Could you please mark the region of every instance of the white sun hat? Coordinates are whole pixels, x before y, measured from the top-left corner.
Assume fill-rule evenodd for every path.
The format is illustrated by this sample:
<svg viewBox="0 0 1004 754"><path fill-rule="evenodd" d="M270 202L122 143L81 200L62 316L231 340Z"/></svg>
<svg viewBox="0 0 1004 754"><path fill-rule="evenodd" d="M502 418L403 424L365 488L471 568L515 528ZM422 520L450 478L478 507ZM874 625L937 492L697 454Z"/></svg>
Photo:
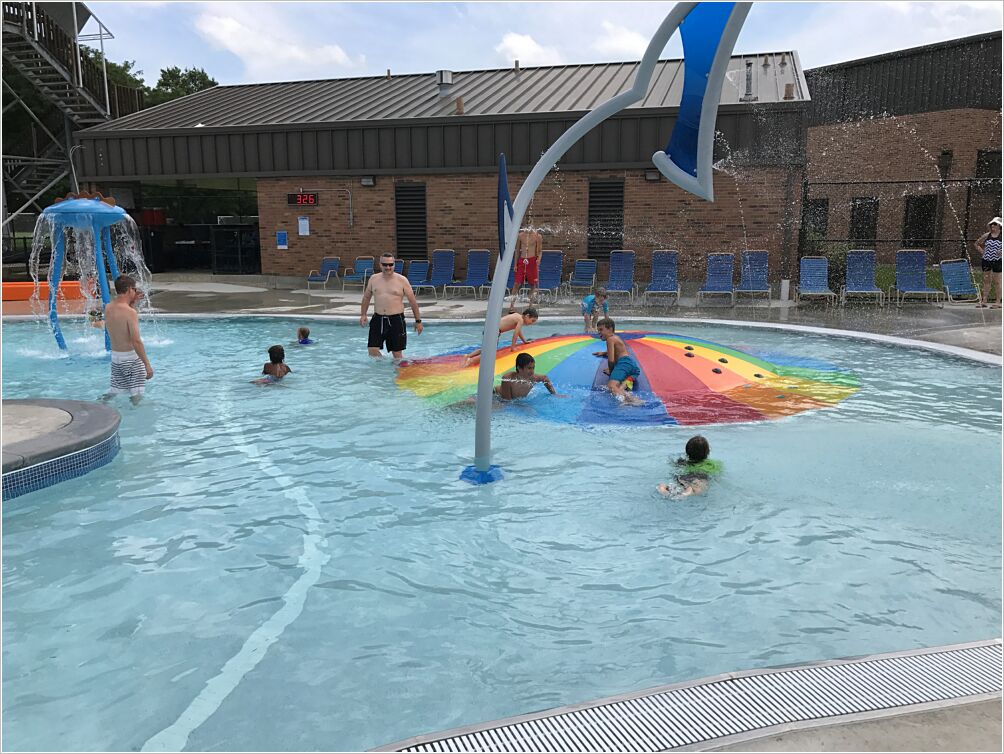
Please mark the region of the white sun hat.
<svg viewBox="0 0 1004 754"><path fill-rule="evenodd" d="M987 223L988 226L994 224L998 225L999 227L1004 227L1004 226L1002 226L1002 220L1000 216L997 216Z"/></svg>

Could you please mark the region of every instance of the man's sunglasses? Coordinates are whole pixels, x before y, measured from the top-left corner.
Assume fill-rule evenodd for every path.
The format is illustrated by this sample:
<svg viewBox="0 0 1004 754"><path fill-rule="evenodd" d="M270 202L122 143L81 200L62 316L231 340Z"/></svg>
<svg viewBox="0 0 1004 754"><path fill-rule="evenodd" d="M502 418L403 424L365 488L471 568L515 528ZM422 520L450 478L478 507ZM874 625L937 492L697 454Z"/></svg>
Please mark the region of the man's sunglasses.
<svg viewBox="0 0 1004 754"><path fill-rule="evenodd" d="M393 268L396 264L392 262L393 263L380 263L380 266L386 268Z"/></svg>

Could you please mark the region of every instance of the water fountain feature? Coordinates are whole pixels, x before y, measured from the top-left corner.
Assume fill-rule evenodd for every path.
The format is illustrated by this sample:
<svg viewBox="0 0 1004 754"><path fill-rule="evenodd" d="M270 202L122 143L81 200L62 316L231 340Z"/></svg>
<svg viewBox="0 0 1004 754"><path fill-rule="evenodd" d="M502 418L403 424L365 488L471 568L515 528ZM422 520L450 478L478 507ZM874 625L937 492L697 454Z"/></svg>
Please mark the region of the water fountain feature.
<svg viewBox="0 0 1004 754"><path fill-rule="evenodd" d="M44 312L41 305L41 259L45 249L51 249L51 260L46 275L48 290L47 317L57 344L63 352L68 349L58 320L58 302L65 295L62 290L64 274L77 273L80 293L86 301L86 309L104 308L110 299L110 286L122 271L136 278L139 289L145 293L150 289L151 274L145 264L135 222L122 208L115 206L115 200L95 194L68 195L43 211L36 222L29 265L34 285L32 308L41 316ZM110 351L110 340L105 333L105 350ZM149 301L145 295L141 301Z"/></svg>

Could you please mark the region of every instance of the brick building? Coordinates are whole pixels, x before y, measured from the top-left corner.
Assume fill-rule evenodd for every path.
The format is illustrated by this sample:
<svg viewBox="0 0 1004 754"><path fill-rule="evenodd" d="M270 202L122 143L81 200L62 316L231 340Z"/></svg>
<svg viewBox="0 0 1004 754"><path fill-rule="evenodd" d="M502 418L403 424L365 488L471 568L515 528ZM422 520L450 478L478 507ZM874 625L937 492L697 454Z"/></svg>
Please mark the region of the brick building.
<svg viewBox="0 0 1004 754"><path fill-rule="evenodd" d="M1000 213L1001 145L1001 32L996 32L806 71L812 97L807 134L807 178L803 202L802 250L806 252L861 248L877 249L880 260L891 262L899 248L923 248L929 252L929 261L958 257L971 250L973 240L985 231L985 221Z"/></svg>
<svg viewBox="0 0 1004 754"><path fill-rule="evenodd" d="M78 156L82 179L123 199L145 227L148 258L154 271L205 266L216 271L303 276L325 256L338 256L347 265L354 257L391 251L404 258L424 258L435 248L456 249L460 275L468 248L497 249L496 206L497 156L503 151L508 159L510 192L514 195L538 156L577 118L630 85L636 62L460 72L218 87L84 131ZM793 51L737 56L730 61L717 121L715 203L700 201L661 178L650 162L651 153L664 146L678 111L683 76L681 60L661 61L647 97L591 131L562 158L536 193L526 221L542 230L545 248L564 251L567 271L578 256L605 260L611 249L632 249L638 254L636 276L643 279L656 249L680 249L681 279L699 281L708 252L767 249L773 279L795 276L798 254L862 245L889 254L903 246L922 246L945 258L958 255L962 237L974 237L1000 199L1000 32L805 72ZM309 235L299 235L299 217L309 217ZM286 233L287 249L278 248L277 233Z"/></svg>

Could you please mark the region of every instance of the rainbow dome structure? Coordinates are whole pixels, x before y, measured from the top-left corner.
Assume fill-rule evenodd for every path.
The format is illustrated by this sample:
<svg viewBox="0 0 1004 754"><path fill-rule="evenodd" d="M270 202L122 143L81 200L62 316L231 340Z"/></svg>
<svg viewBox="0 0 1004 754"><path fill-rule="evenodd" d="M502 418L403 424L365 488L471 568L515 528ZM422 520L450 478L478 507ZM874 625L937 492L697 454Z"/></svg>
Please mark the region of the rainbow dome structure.
<svg viewBox="0 0 1004 754"><path fill-rule="evenodd" d="M594 424L663 424L700 425L768 420L835 405L858 390L857 376L824 361L769 352L742 350L693 337L655 332L619 332L642 371L632 389L644 405L626 406L617 402L607 390L606 359L592 354L605 349L605 343L591 334L557 335L536 340L515 349L500 348L496 356L495 385L503 374L514 369L517 354L524 351L534 356L537 374L547 374L563 399L530 399L539 417L569 423ZM456 352L435 357L402 362L397 375L398 386L440 406L452 405L476 395L478 366L463 367L464 353Z"/></svg>

